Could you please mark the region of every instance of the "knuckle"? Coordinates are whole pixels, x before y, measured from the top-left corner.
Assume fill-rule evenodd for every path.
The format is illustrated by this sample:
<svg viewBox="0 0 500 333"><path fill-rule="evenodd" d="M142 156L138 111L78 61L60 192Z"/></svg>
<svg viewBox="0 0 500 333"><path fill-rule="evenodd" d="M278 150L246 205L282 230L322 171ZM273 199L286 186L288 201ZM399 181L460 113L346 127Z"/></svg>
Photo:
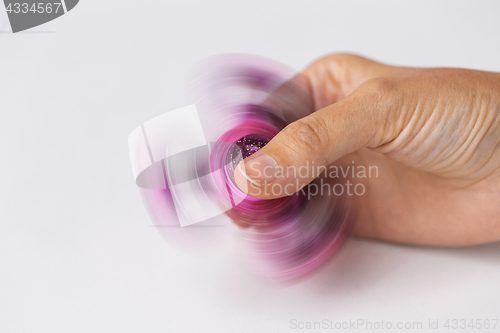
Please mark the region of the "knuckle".
<svg viewBox="0 0 500 333"><path fill-rule="evenodd" d="M360 86L361 90L370 95L381 96L389 96L393 94L397 91L398 87L397 82L393 79L383 77L385 78L374 78L366 81Z"/></svg>
<svg viewBox="0 0 500 333"><path fill-rule="evenodd" d="M397 79L384 77L371 79L362 84L360 88L358 97L361 97L361 100L371 120L372 128L367 144L372 148L391 141L396 137L392 134L394 132L394 128L401 119L401 110L404 110L405 92L404 81Z"/></svg>
<svg viewBox="0 0 500 333"><path fill-rule="evenodd" d="M348 53L333 53L323 57L331 61L333 61L339 63L352 63L366 58L364 58L354 54Z"/></svg>
<svg viewBox="0 0 500 333"><path fill-rule="evenodd" d="M307 155L318 155L322 150L326 143L327 137L327 130L325 122L320 117L308 117L305 119L301 119L287 126L284 130L284 132L290 140L290 146L296 147L296 150L302 151L302 154Z"/></svg>

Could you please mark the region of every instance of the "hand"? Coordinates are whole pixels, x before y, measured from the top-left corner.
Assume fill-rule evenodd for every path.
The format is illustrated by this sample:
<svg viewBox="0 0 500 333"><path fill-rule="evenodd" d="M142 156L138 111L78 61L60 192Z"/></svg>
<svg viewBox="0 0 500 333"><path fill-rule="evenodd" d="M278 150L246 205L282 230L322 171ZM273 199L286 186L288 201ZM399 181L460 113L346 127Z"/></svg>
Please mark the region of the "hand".
<svg viewBox="0 0 500 333"><path fill-rule="evenodd" d="M317 111L289 125L271 140L269 144L244 161L246 174L236 171L235 180L240 188L247 187L249 195L265 199L277 198L271 191L262 191L263 187L278 184L290 194L299 190L313 180L316 176L298 178L282 170L308 165L328 167L334 164L348 164L355 160L356 165L375 166L379 176L359 180L367 189L363 195L353 195L357 214L354 232L358 236L395 242L430 245L469 245L500 240L500 73L450 68L414 68L389 66L354 55L334 54L316 61L304 71Z"/></svg>

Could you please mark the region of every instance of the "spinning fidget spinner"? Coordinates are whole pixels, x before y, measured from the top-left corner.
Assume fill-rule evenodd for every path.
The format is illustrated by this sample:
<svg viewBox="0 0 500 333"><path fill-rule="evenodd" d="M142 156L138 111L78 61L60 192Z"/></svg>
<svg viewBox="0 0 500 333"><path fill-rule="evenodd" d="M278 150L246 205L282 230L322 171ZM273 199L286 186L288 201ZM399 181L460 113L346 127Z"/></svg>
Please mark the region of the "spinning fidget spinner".
<svg viewBox="0 0 500 333"><path fill-rule="evenodd" d="M265 146L276 134L290 123L314 112L306 80L291 69L269 60L255 57L230 55L217 57L205 62L198 70L192 85L191 93L194 104L166 113L146 122L132 132L129 138L129 145L133 174L151 218L157 226L166 227L162 231L168 240L202 246L197 242L219 237L224 227L233 222L240 227L236 236L242 255L259 274L278 280L293 280L304 276L320 267L337 251L346 238L351 228L351 197L332 194L309 196L307 187L293 195L273 200L256 199L245 194L246 189L240 189L234 184L234 171L239 162ZM194 236L198 228L207 231L202 238Z"/></svg>

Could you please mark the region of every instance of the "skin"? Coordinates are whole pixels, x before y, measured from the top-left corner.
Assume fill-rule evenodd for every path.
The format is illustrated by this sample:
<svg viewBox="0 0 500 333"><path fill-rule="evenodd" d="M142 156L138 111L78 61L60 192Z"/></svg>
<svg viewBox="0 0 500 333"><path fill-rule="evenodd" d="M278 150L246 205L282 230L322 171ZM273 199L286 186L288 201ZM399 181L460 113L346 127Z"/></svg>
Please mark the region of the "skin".
<svg viewBox="0 0 500 333"><path fill-rule="evenodd" d="M354 160L356 165L377 166L380 176L362 180L367 190L363 196L355 196L356 218L354 234L361 237L393 242L425 245L460 246L500 241L500 73L453 68L417 68L389 66L359 56L347 54L333 54L317 60L303 71L312 96L316 112L289 125L265 147L244 161L246 171L252 166L251 161L263 155L270 156L283 170L290 166L299 167L309 161L318 166L328 166L332 164L347 164ZM272 193L258 190L262 186L295 184L298 180L285 174L269 181L259 182L250 171L246 174L237 171L234 178L241 189L246 186L249 195L265 199L277 198ZM300 178L291 192L297 191L314 179Z"/></svg>

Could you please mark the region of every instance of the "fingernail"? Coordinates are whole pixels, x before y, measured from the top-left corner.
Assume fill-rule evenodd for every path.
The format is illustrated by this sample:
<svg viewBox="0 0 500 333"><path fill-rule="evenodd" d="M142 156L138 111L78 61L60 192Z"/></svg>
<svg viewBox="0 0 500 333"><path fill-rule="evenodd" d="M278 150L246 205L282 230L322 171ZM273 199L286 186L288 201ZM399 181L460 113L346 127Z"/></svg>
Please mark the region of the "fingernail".
<svg viewBox="0 0 500 333"><path fill-rule="evenodd" d="M267 184L271 182L276 178L278 170L278 166L276 161L271 156L267 155L260 155L260 156L240 162L237 168L239 172L245 179L249 181L253 184L257 186L262 186ZM244 163L244 166L241 164Z"/></svg>

